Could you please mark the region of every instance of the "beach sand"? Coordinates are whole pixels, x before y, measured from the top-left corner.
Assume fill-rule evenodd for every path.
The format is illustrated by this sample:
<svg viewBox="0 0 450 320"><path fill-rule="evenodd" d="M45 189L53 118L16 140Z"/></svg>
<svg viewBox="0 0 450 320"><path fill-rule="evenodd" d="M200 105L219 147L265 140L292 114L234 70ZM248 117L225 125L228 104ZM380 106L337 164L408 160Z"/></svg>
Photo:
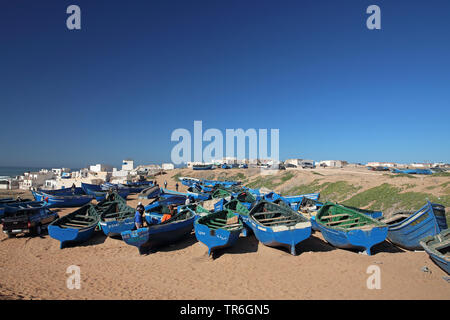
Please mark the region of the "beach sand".
<svg viewBox="0 0 450 320"><path fill-rule="evenodd" d="M20 236L9 240L3 233L0 237L0 299L450 299L450 284L442 278L448 275L433 263L425 252L403 251L386 242L373 247L373 256L362 255L352 251L334 248L325 241L319 232L313 233L311 237L297 246L298 256L291 256L287 250L267 247L258 242L253 235L246 238L241 237L234 247L219 251L214 260L208 258L206 246L197 241L193 233L187 238L173 245L160 248L156 253L140 256L136 247L129 246L119 239L107 238L99 231L90 241L74 247L59 249L59 242L45 234L41 237ZM79 266L81 271L81 289L67 289L66 282L69 276L66 271L70 265ZM367 289L367 279L372 275L367 272L368 266L379 266L381 274L381 289ZM174 173L157 177L161 187L166 179L169 188L174 190ZM138 201L136 195L132 195L128 203L135 208ZM76 209L59 209L61 216ZM424 265L431 272L422 272Z"/></svg>

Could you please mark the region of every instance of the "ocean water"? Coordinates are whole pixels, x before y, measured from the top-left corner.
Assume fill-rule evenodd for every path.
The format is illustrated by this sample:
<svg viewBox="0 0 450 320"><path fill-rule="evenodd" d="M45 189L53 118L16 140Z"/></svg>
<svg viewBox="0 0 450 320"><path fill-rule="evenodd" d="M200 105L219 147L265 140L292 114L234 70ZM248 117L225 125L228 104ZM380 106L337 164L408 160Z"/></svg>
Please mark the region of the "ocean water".
<svg viewBox="0 0 450 320"><path fill-rule="evenodd" d="M35 172L39 171L41 169L51 169L51 168L31 167L0 167L0 176L13 177L23 175L24 172L29 172L27 171Z"/></svg>

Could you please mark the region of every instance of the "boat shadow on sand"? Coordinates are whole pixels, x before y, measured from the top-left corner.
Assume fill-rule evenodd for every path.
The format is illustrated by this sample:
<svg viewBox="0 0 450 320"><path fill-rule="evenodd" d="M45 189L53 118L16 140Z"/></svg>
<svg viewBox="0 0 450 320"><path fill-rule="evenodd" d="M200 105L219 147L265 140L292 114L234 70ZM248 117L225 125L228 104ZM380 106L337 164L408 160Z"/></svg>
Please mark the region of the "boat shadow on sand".
<svg viewBox="0 0 450 320"><path fill-rule="evenodd" d="M253 234L246 237L240 237L233 246L225 248L213 250L211 258L215 260L219 258L223 255L232 254L241 254L257 252L258 250L259 242Z"/></svg>
<svg viewBox="0 0 450 320"><path fill-rule="evenodd" d="M99 231L95 231L91 238L84 242L78 243L66 243L63 248L78 247L85 247L98 245L102 244L106 241L107 237L107 236L103 234L103 232Z"/></svg>
<svg viewBox="0 0 450 320"><path fill-rule="evenodd" d="M161 245L157 246L151 246L147 248L144 248L144 254L150 254L158 252L169 252L173 251L182 250L193 245L198 242L193 231L191 233L185 236L177 241L170 244Z"/></svg>

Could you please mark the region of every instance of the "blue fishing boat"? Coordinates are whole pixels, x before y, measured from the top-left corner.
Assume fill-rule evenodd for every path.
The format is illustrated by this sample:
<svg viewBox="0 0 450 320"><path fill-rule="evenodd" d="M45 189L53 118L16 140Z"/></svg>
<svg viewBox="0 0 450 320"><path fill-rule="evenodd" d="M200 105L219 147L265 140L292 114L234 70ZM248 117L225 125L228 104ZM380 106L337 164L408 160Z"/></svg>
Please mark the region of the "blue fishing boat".
<svg viewBox="0 0 450 320"><path fill-rule="evenodd" d="M93 195L75 194L67 194L57 195L49 194L38 191L31 191L36 201L43 201L47 203L48 207L57 207L61 208L66 207L79 207L84 205L88 203L93 199Z"/></svg>
<svg viewBox="0 0 450 320"><path fill-rule="evenodd" d="M231 169L232 167L230 165L226 164L222 164L221 168L224 169Z"/></svg>
<svg viewBox="0 0 450 320"><path fill-rule="evenodd" d="M105 200L96 205L96 210L100 217L99 226L105 235L112 237L116 236L120 236L121 232L133 229L135 225L134 222L135 213L135 209L127 205L126 200L122 198L116 193L113 201L109 201Z"/></svg>
<svg viewBox="0 0 450 320"><path fill-rule="evenodd" d="M201 164L203 165L193 165L193 170L211 170L213 169L213 165L211 164L207 165Z"/></svg>
<svg viewBox="0 0 450 320"><path fill-rule="evenodd" d="M282 200L286 203L290 205L290 206L293 210L298 211L300 205L305 198L317 201L320 197L320 193L312 193L300 195L292 196L281 196L281 195L274 192L271 192L264 195L264 199L267 201L273 202L278 200Z"/></svg>
<svg viewBox="0 0 450 320"><path fill-rule="evenodd" d="M242 183L237 181L223 180L224 181L216 180L212 180L202 179L200 183L207 186L212 187L217 185L221 185L225 187L236 186L240 185Z"/></svg>
<svg viewBox="0 0 450 320"><path fill-rule="evenodd" d="M434 262L442 269L448 274L450 274L450 229L447 229L434 236L428 236L421 240L420 243L423 248Z"/></svg>
<svg viewBox="0 0 450 320"><path fill-rule="evenodd" d="M243 221L250 227L254 233L257 239L265 245L275 247L280 246L289 248L292 255L296 255L296 245L308 238L311 234L311 223L305 217L286 206L276 204L265 200L261 200L253 206L249 213L248 219Z"/></svg>
<svg viewBox="0 0 450 320"><path fill-rule="evenodd" d="M195 221L194 226L195 233L197 240L208 246L208 255L212 256L214 250L221 248L231 247L238 239L243 229L243 225L239 218L239 216L228 210L224 210L216 212L201 217Z"/></svg>
<svg viewBox="0 0 450 320"><path fill-rule="evenodd" d="M63 249L66 245L80 243L84 242L91 238L98 224L100 218L95 208L92 204L88 204L71 213L52 222L48 227L48 232L51 237L59 241L60 241L60 248Z"/></svg>
<svg viewBox="0 0 450 320"><path fill-rule="evenodd" d="M145 189L149 188L149 184L151 184L150 182L144 185L142 184L138 185L128 184L114 184L107 182L101 185L102 192L103 191L107 191L111 189L116 190L127 190L130 194L135 193L139 193Z"/></svg>
<svg viewBox="0 0 450 320"><path fill-rule="evenodd" d="M188 187L192 186L195 183L200 183L200 180L195 178L185 177L179 177L180 182L184 185Z"/></svg>
<svg viewBox="0 0 450 320"><path fill-rule="evenodd" d="M88 194L92 194L87 191L94 192L92 191L102 192L103 190L102 191L101 185L88 184L86 183L81 183L81 186L85 193Z"/></svg>
<svg viewBox="0 0 450 320"><path fill-rule="evenodd" d="M151 225L147 227L131 231L125 231L121 233L123 241L129 245L135 246L139 249L139 253L142 254L148 253L151 248L172 243L177 241L191 233L195 217L191 210L186 209L179 212L174 215L169 219L161 223Z"/></svg>
<svg viewBox="0 0 450 320"><path fill-rule="evenodd" d="M181 196L185 197L185 199L189 197L190 198L194 200L203 201L211 199L211 195L203 193L189 192L191 191L185 192L181 192L170 190L169 189L161 188L161 196Z"/></svg>
<svg viewBox="0 0 450 320"><path fill-rule="evenodd" d="M342 248L362 250L369 255L371 255L371 248L375 245L382 242L387 238L388 226L383 223L355 210L336 204L327 201L318 212L315 217L315 221L324 238L331 244L336 247Z"/></svg>
<svg viewBox="0 0 450 320"><path fill-rule="evenodd" d="M92 195L96 200L96 201L100 202L106 199L106 197L108 194L108 192L106 191L94 191L88 188L87 189L83 189L87 192L88 195ZM118 189L120 190L115 190L122 198L126 199L129 194L129 191L125 189Z"/></svg>
<svg viewBox="0 0 450 320"><path fill-rule="evenodd" d="M154 186L145 189L140 192L138 196L139 199L152 199L157 197L160 196L161 192L161 190L158 186Z"/></svg>
<svg viewBox="0 0 450 320"><path fill-rule="evenodd" d="M412 174L424 174L429 175L433 173L431 170L427 169L403 169L405 170L397 169L393 169L392 172L395 173Z"/></svg>
<svg viewBox="0 0 450 320"><path fill-rule="evenodd" d="M445 208L444 206L428 202L420 209L413 213L408 213L400 212L386 218L379 220L388 225L388 240L399 247L411 250L421 250L420 240L428 236L433 236L441 232L442 230L447 229L447 225L445 217Z"/></svg>
<svg viewBox="0 0 450 320"><path fill-rule="evenodd" d="M86 195L86 194L83 189L84 188L79 187L75 187L73 188L66 188L51 190L47 190L39 189L38 192L44 193L52 195Z"/></svg>
<svg viewBox="0 0 450 320"><path fill-rule="evenodd" d="M184 205L186 201L186 197L181 195L166 195L160 197L145 207L145 218L147 223L151 224L158 223L163 215L172 212L177 209L178 205Z"/></svg>

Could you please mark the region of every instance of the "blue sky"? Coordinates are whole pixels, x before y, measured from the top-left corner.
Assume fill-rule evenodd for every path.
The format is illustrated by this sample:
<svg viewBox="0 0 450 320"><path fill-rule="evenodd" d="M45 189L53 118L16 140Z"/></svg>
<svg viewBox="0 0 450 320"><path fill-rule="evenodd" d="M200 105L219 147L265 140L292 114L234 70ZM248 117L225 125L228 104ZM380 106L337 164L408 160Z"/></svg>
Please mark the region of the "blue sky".
<svg viewBox="0 0 450 320"><path fill-rule="evenodd" d="M280 129L280 158L342 159L354 162L381 161L413 162L434 161L450 162L450 61L449 20L450 5L449 1L374 1L226 0L103 1L97 0L19 1L4 3L0 12L0 39L3 46L0 52L0 107L2 122L0 166L60 166L79 167L94 163L120 164L122 159L131 157L138 163L156 163L170 160L170 152L176 143L170 141L171 132L178 127L193 130L193 120L202 120L205 128ZM81 7L81 30L69 31L66 27L66 7L75 3ZM368 30L366 8L373 3L381 7L381 30Z"/></svg>

